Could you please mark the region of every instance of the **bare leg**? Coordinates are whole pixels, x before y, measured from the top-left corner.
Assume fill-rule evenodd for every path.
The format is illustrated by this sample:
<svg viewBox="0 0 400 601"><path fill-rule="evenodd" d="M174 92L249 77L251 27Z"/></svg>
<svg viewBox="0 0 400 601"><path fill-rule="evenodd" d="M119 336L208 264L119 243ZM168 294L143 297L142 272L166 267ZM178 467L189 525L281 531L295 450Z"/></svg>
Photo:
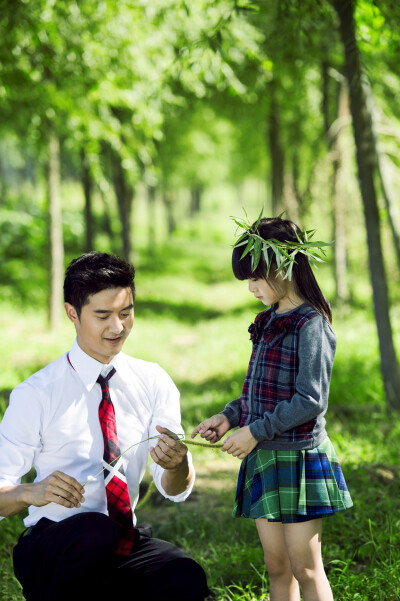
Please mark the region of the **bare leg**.
<svg viewBox="0 0 400 601"><path fill-rule="evenodd" d="M270 580L270 601L300 601L299 585L293 574L291 565L287 551L283 525L279 522L270 522L266 519L261 518L255 520L260 539L264 552L264 557L266 566Z"/></svg>
<svg viewBox="0 0 400 601"><path fill-rule="evenodd" d="M321 550L322 519L316 519L310 521L299 523L283 525L284 537L292 571L300 585L304 601L333 601L332 591L327 578L322 561Z"/></svg>

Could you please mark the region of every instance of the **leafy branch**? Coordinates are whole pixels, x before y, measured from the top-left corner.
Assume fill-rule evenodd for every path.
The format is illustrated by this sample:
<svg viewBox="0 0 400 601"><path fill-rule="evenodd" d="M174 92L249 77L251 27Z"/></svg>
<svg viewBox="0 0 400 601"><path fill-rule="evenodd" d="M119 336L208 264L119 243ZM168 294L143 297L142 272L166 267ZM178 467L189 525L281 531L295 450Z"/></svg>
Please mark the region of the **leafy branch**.
<svg viewBox="0 0 400 601"><path fill-rule="evenodd" d="M241 260L250 253L251 261L251 269L253 273L259 264L262 255L266 264L266 276L269 275L271 264L271 250L275 257L276 267L276 276L280 275L283 279L287 279L291 280L293 267L296 262L296 257L299 252L306 256L311 266L318 268L317 263L325 260L321 255L326 255L324 247L331 246L334 242L310 241L317 230L306 230L299 232L295 232L297 238L297 242L291 241L280 241L274 238L266 239L261 237L258 229L263 213L263 208L256 222L252 227L245 210L246 219L243 218L231 217L239 228L246 230L239 237L233 246L234 248L245 247L241 256Z"/></svg>

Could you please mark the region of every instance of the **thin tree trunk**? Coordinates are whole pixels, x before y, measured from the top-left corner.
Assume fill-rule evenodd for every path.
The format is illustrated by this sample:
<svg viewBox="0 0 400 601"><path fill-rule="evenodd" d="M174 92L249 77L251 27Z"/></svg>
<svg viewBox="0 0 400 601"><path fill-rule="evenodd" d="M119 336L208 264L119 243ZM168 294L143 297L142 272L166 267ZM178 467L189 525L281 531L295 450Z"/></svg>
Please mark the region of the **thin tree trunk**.
<svg viewBox="0 0 400 601"><path fill-rule="evenodd" d="M324 130L329 152L332 157L332 205L334 250L334 269L336 290L335 297L337 302L344 303L349 300L349 291L347 283L347 261L346 238L346 197L343 164L343 122L349 113L347 87L344 76L339 79L337 99L337 117L334 123L335 127L331 127L330 110L330 89L329 82L330 78L328 61L323 60L322 65L322 109L324 124Z"/></svg>
<svg viewBox="0 0 400 601"><path fill-rule="evenodd" d="M299 155L297 145L293 150L291 160L292 158L292 180L293 192L295 199L298 217L297 218L296 225L302 226L303 218L305 213L304 204L304 199L301 193L299 185L299 177L300 173L299 162Z"/></svg>
<svg viewBox="0 0 400 601"><path fill-rule="evenodd" d="M336 292L336 298L339 303L346 303L349 299L349 292L347 280L347 246L346 223L346 203L347 205L344 163L345 144L343 140L344 132L344 124L349 116L349 104L347 84L343 81L340 85L338 107L338 122L343 124L337 130L336 136L333 140L331 149L334 154L333 167L334 172L333 177L333 205L334 227L334 257Z"/></svg>
<svg viewBox="0 0 400 601"><path fill-rule="evenodd" d="M4 147L0 146L0 204L4 205L6 200L7 194L7 187L6 170L3 158L3 148Z"/></svg>
<svg viewBox="0 0 400 601"><path fill-rule="evenodd" d="M103 189L100 187L99 191L103 204L103 213L102 226L104 231L108 236L110 240L110 245L114 253L117 249L114 250L115 244L115 235L112 226L112 221L109 210L109 206L107 197Z"/></svg>
<svg viewBox="0 0 400 601"><path fill-rule="evenodd" d="M297 194L299 193L299 190L294 187L298 185L298 182L295 183L292 177L289 173L286 173L284 179L284 196L283 194L284 203L285 217L291 220L295 223L300 226L301 225L300 216L300 212Z"/></svg>
<svg viewBox="0 0 400 601"><path fill-rule="evenodd" d="M386 163L387 158L382 156L377 149L378 155L378 170L381 186L382 193L384 200L387 212L389 225L392 235L395 252L397 260L398 269L400 270L400 237L395 223L394 210L394 204L389 191L390 186L387 185L389 178L388 171L385 163Z"/></svg>
<svg viewBox="0 0 400 601"><path fill-rule="evenodd" d="M112 160L113 182L115 192L118 206L122 230L123 255L126 260L130 261L132 249L131 238L131 217L133 194L133 190L128 181L122 163L120 156L116 153L112 151Z"/></svg>
<svg viewBox="0 0 400 601"><path fill-rule="evenodd" d="M281 128L279 110L278 104L276 100L276 85L273 80L270 86L270 111L268 119L268 135L269 153L271 164L271 201L272 215L277 216L283 211L284 205L283 199L284 187L284 155L281 138Z"/></svg>
<svg viewBox="0 0 400 601"><path fill-rule="evenodd" d="M354 3L350 0L332 0L339 17L339 27L344 48L346 72L349 86L350 104L356 148L358 171L366 225L370 270L373 293L374 308L380 348L381 368L387 401L390 408L400 410L400 373L394 346L389 311L388 291L384 265L380 232L380 220L374 182L375 164L373 135L370 117L362 84L362 73L360 56L356 38L354 11Z"/></svg>
<svg viewBox="0 0 400 601"><path fill-rule="evenodd" d="M155 250L156 244L155 219L156 213L155 207L156 193L156 187L148 185L147 188L148 215L148 250L150 254L153 254Z"/></svg>
<svg viewBox="0 0 400 601"><path fill-rule="evenodd" d="M372 123L373 136L377 170L381 187L382 194L387 212L388 221L393 240L393 243L399 270L400 270L400 237L395 224L394 209L394 205L389 191L390 187L387 182L389 178L385 161L386 157L380 152L379 145L379 141L374 130L374 108L373 95L370 86L364 83L364 88L366 92L367 100L367 105L370 111Z"/></svg>
<svg viewBox="0 0 400 601"><path fill-rule="evenodd" d="M63 242L62 214L60 188L60 150L58 137L52 132L50 136L49 145L48 198L49 196L49 218L50 240L50 286L49 309L49 322L51 328L55 328L60 324L62 315L63 303L64 250Z"/></svg>
<svg viewBox="0 0 400 601"><path fill-rule="evenodd" d="M81 150L81 164L82 170L81 175L85 201L84 215L85 219L85 248L86 252L93 250L94 246L93 220L92 213L92 201L93 181L91 176L90 165L84 149Z"/></svg>
<svg viewBox="0 0 400 601"><path fill-rule="evenodd" d="M164 190L163 199L167 214L167 220L168 234L170 238L175 231L176 227L175 219L173 209L173 198L171 192L167 190Z"/></svg>
<svg viewBox="0 0 400 601"><path fill-rule="evenodd" d="M201 184L197 183L192 186L191 189L190 215L192 217L199 213L201 208L201 200L202 188Z"/></svg>

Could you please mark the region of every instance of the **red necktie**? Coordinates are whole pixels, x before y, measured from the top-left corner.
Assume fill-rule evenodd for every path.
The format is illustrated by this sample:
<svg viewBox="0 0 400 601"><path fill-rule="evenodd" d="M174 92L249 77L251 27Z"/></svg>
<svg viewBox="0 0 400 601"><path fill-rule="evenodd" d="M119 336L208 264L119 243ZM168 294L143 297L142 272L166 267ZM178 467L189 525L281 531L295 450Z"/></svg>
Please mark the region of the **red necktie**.
<svg viewBox="0 0 400 601"><path fill-rule="evenodd" d="M101 385L102 397L99 409L99 416L104 442L104 448L103 463L105 468L104 472L108 509L110 518L116 523L120 539L117 554L122 555L129 555L134 545L134 536L133 519L127 483L121 458L117 459L121 453L118 442L114 407L110 397L108 381L115 373L114 367L105 377L99 375L97 382Z"/></svg>

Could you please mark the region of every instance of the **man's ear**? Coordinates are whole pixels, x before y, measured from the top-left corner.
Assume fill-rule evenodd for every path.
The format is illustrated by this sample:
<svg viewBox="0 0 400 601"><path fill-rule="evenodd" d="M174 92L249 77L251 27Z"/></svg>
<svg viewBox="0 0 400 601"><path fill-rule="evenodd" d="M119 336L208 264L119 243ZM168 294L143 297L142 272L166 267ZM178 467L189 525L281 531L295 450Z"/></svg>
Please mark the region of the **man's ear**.
<svg viewBox="0 0 400 601"><path fill-rule="evenodd" d="M79 318L75 308L74 306L67 302L65 302L64 305L65 310L68 318L71 322L75 324L79 322Z"/></svg>

